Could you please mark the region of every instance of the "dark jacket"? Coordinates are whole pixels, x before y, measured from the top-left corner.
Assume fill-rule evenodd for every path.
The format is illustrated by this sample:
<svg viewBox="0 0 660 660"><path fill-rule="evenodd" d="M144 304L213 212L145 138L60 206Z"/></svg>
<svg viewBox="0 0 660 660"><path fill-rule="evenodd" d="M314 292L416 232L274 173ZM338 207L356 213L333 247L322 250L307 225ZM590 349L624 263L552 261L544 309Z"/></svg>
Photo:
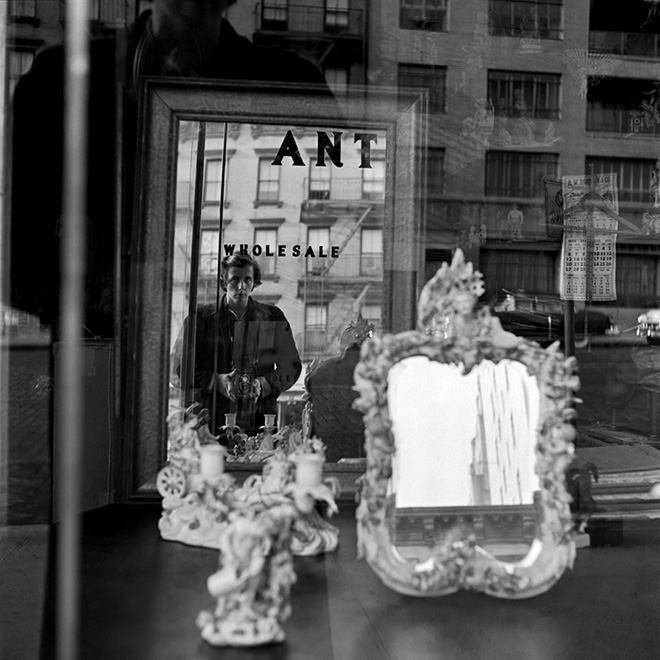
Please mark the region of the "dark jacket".
<svg viewBox="0 0 660 660"><path fill-rule="evenodd" d="M239 413L238 423L246 433L254 433L264 422L264 414L275 414L277 396L295 384L301 372L302 367L289 322L278 307L249 299L245 317L240 322L229 312L224 296L217 313L214 304L199 306L196 316L194 374L194 385L200 392L200 401L212 414L213 394L212 386L214 373L227 374L235 368L250 370L253 378L264 377L271 392L257 401L254 420L248 419L249 411L243 411L240 397L235 403L220 395L215 395L215 433L223 425L225 413L235 412ZM187 318L180 336L185 337L188 322ZM180 375L180 370L175 368L175 372Z"/></svg>

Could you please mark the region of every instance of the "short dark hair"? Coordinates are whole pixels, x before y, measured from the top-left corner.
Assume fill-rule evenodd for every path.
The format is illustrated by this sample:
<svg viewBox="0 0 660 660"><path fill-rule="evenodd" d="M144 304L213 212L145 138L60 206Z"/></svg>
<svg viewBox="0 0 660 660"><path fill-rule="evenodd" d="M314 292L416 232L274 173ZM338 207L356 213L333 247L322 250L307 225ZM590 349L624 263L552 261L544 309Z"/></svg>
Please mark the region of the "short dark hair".
<svg viewBox="0 0 660 660"><path fill-rule="evenodd" d="M262 272L258 262L251 255L240 253L234 253L223 258L221 262L220 283L222 289L226 291L226 278L228 270L233 267L240 268L251 266L253 269L254 287L256 288L262 284Z"/></svg>

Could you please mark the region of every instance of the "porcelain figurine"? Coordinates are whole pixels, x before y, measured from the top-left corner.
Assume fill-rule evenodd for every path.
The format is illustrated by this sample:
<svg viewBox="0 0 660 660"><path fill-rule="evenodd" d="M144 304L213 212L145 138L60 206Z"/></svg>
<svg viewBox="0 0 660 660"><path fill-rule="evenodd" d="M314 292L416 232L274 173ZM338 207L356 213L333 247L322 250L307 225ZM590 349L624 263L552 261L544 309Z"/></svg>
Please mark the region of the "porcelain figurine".
<svg viewBox="0 0 660 660"><path fill-rule="evenodd" d="M334 498L339 491L339 485L336 479L322 479L324 456L320 449L322 445L316 438L313 450L311 442L301 444L297 451L288 456L281 450L275 452L272 458L267 461L261 476L252 475L246 479L242 487L233 492L236 506L248 506L254 508L266 508L292 501L301 515L297 517L292 526L291 552L295 555L314 555L335 550L338 545L339 530L325 520L315 508L318 501L325 504L329 516L338 511Z"/></svg>
<svg viewBox="0 0 660 660"><path fill-rule="evenodd" d="M168 465L161 469L157 477L157 489L162 498L162 513L159 522L159 531L163 539L192 545L218 549L221 533L231 509L231 493L235 480L224 472L225 448L218 444L203 444L202 440L209 440L204 435L206 415L204 410L197 415L191 408L182 413L178 411L168 419L170 453Z"/></svg>
<svg viewBox="0 0 660 660"><path fill-rule="evenodd" d="M218 440L223 446L227 447L229 451L233 452L240 451L240 447L245 443L247 436L236 423L236 413L225 413L225 423L221 426L219 431Z"/></svg>
<svg viewBox="0 0 660 660"><path fill-rule="evenodd" d="M289 598L290 590L296 579L289 547L291 525L298 513L290 501L259 511L250 507L231 512L228 526L221 536L219 568L207 581L208 592L217 600L214 611L201 611L196 620L203 639L214 646L254 646L283 641L286 636L281 624L289 618L291 611Z"/></svg>
<svg viewBox="0 0 660 660"><path fill-rule="evenodd" d="M306 463L305 458L297 465L280 449L266 463L261 476L254 475L232 493L232 507L227 524L219 538L220 560L218 569L207 581L208 592L216 601L216 609L202 611L196 619L202 638L214 646L253 646L285 640L282 624L290 615L289 593L295 579L292 557L298 547L303 549L303 554L313 554L335 546L337 537L317 523L314 508L317 500L324 501L332 512L337 510L331 488L322 482L322 473L317 470L318 458L323 462L322 443L307 444L307 458L314 456L314 468L312 472L297 466Z"/></svg>
<svg viewBox="0 0 660 660"><path fill-rule="evenodd" d="M300 509L307 509L308 513L298 518L292 528L291 550L294 555L309 556L333 551L338 547L339 530L328 522L317 510L315 503L320 502L327 506L327 515L331 516L338 511L334 498L340 491L339 483L336 478L323 479L323 466L325 459L325 447L319 439L314 437L305 439L289 457L295 466L295 481L287 487Z"/></svg>

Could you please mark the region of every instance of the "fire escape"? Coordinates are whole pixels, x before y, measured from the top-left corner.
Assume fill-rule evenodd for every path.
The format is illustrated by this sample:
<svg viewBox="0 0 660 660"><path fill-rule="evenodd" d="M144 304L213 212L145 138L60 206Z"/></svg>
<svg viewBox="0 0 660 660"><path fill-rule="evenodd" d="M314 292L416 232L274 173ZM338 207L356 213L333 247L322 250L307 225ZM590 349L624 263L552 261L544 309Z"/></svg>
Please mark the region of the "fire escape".
<svg viewBox="0 0 660 660"><path fill-rule="evenodd" d="M325 350L334 348L343 332L350 322L357 319L361 307L368 299L379 304L382 293L382 267L363 271L363 255L355 250L355 237L364 226L382 228L383 198L364 196L360 181L344 181L329 183L324 195L315 190L314 198L304 202L301 212L301 221L311 225L330 226L330 244L336 247L337 257L314 258L308 269L307 276L299 281L299 297L306 302L317 300L329 302L325 341ZM347 249L353 240L353 254L347 254Z"/></svg>

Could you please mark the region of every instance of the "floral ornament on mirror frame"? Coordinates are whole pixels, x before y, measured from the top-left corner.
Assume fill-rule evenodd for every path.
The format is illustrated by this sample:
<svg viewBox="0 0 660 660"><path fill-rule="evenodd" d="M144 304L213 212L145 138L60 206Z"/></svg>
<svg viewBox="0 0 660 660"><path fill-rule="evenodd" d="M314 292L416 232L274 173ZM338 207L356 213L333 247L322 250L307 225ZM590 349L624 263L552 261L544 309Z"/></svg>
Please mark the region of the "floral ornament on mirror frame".
<svg viewBox="0 0 660 660"><path fill-rule="evenodd" d="M480 296L485 292L482 274L474 269L472 262L466 262L463 251L459 248L455 251L451 265L445 261L433 277L425 285L420 295L418 306L418 329L430 334L435 334L438 325L444 325L457 313L456 306L460 310L463 304L468 308L464 311L471 312Z"/></svg>

